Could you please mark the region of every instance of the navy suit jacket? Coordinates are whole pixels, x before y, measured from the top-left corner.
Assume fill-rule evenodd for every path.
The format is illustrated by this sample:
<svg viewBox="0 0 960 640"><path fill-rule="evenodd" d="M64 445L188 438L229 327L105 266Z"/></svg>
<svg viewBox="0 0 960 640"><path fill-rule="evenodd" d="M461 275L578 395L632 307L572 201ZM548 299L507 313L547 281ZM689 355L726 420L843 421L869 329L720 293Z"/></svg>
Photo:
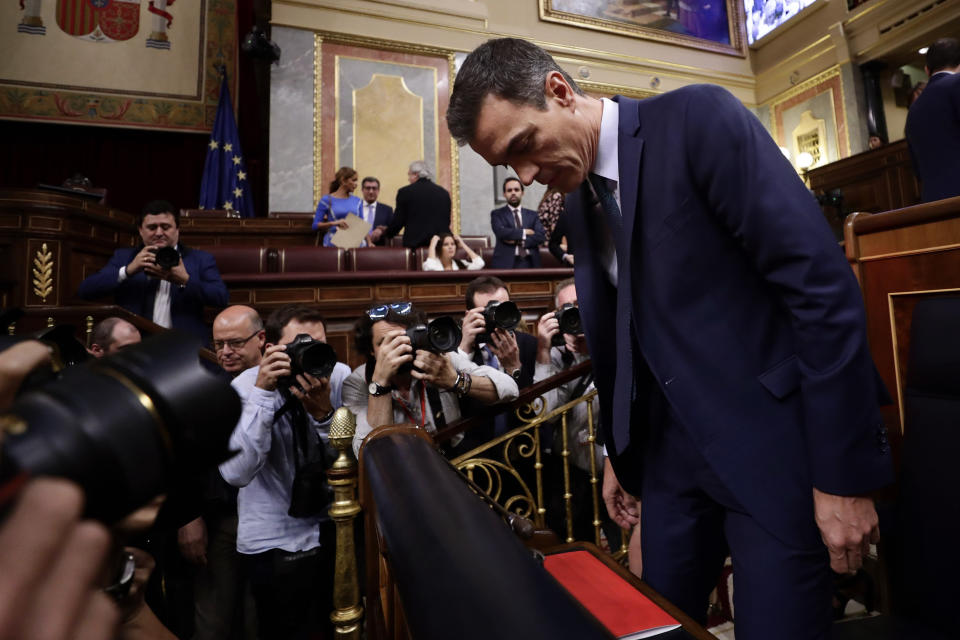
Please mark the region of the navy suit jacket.
<svg viewBox="0 0 960 640"><path fill-rule="evenodd" d="M806 546L820 541L813 517L812 487L840 495L860 495L892 481L892 464L878 405L884 393L868 350L863 304L858 285L818 206L758 120L724 89L700 84L641 101L619 97L619 185L622 211L621 230L613 235L617 251L618 283L614 288L598 256L607 222L597 219L587 183L566 198L566 217L577 243L575 274L580 309L600 397L601 430L617 476L626 490L640 496L643 439L668 419L678 420L722 482L762 526L782 540ZM652 409L664 397L672 417Z"/></svg>
<svg viewBox="0 0 960 640"><path fill-rule="evenodd" d="M392 238L403 228L403 243L405 247L414 248L422 246L428 246L431 238L450 229L451 215L451 198L447 190L425 178L419 178L417 181L399 189L397 193L395 213L384 236Z"/></svg>
<svg viewBox="0 0 960 640"><path fill-rule="evenodd" d="M921 183L922 201L927 202L960 195L960 122L960 73L951 74L941 73L931 76L927 85L909 110L905 130L911 153L914 168Z"/></svg>
<svg viewBox="0 0 960 640"><path fill-rule="evenodd" d="M380 226L389 226L392 220L394 209L388 205L377 202L372 227L373 228ZM380 240L375 244L379 246L385 245L386 239L385 235L381 235ZM367 205L364 202L364 207Z"/></svg>
<svg viewBox="0 0 960 640"><path fill-rule="evenodd" d="M203 306L222 307L228 305L228 291L221 278L213 256L205 251L185 247L181 242L180 246L183 263L190 277L183 288L171 283L171 319L173 328L185 330L195 335L207 346L210 342L210 332L203 320ZM128 265L143 247L117 249L105 267L83 280L78 291L79 297L90 300L113 295L115 304L152 321L155 295L160 280L149 277L142 271L126 278L122 283L118 283L119 269Z"/></svg>
<svg viewBox="0 0 960 640"><path fill-rule="evenodd" d="M529 252L533 267L541 267L539 245L545 241L545 233L536 211L521 207L523 229L534 229L534 234L524 235L523 230L517 228L515 216L508 205L491 211L491 226L497 241L489 268L496 269L513 269L516 244L507 244L507 240L515 242L523 239L523 245Z"/></svg>

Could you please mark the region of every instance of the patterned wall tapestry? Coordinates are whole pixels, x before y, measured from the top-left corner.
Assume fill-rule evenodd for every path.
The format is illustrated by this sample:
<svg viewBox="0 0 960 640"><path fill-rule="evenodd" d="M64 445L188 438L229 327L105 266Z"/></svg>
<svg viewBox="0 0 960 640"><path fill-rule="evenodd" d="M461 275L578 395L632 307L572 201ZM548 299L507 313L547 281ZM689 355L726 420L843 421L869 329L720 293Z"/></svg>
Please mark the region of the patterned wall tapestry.
<svg viewBox="0 0 960 640"><path fill-rule="evenodd" d="M208 131L212 127L219 94L218 66L227 67L232 91L236 95L237 36L236 31L236 0L9 0L0 4L0 118L173 130Z"/></svg>

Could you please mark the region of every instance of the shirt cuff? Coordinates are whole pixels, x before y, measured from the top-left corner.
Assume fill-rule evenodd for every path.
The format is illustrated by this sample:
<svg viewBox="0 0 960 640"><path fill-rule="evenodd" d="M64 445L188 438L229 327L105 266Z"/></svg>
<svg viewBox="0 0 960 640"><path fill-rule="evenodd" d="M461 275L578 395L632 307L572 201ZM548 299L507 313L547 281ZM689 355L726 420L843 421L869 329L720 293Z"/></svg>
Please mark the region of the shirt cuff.
<svg viewBox="0 0 960 640"><path fill-rule="evenodd" d="M121 283L127 279L127 277L126 266L121 266L118 272L118 283Z"/></svg>

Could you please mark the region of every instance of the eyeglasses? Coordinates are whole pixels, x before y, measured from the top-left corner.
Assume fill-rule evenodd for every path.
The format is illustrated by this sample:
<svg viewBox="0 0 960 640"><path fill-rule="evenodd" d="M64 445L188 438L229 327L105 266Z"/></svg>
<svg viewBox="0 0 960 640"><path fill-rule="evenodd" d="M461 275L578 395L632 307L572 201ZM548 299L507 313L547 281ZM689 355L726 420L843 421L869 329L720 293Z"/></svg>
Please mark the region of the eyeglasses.
<svg viewBox="0 0 960 640"><path fill-rule="evenodd" d="M375 306L366 311L368 318L373 321L381 320L387 317L390 311L402 316L408 315L412 310L412 302L402 302Z"/></svg>
<svg viewBox="0 0 960 640"><path fill-rule="evenodd" d="M262 331L262 329L258 329L249 336L243 339L219 340L214 340L213 345L216 352L221 352L227 345L232 349L230 350L236 351L244 347L247 342Z"/></svg>

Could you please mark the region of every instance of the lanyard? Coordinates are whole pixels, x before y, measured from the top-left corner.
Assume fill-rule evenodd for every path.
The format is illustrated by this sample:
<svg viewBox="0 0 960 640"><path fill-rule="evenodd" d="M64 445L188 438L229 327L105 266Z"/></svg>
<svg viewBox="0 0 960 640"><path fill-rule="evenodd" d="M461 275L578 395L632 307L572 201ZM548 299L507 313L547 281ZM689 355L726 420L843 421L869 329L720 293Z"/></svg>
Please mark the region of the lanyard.
<svg viewBox="0 0 960 640"><path fill-rule="evenodd" d="M421 418L419 423L420 429L425 429L426 402L425 398L426 394L425 389L425 384L421 379L420 384L420 392ZM412 423L417 424L417 420L407 406L407 403L401 399L398 399L401 408L408 417Z"/></svg>

